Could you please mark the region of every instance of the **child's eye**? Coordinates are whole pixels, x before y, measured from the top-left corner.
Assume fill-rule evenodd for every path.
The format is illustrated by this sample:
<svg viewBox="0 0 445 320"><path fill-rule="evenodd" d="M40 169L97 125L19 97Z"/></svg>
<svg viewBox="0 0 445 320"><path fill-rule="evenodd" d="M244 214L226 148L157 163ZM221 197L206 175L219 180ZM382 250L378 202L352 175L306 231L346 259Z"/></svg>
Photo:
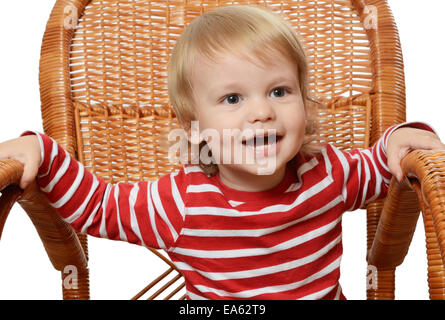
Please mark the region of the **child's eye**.
<svg viewBox="0 0 445 320"><path fill-rule="evenodd" d="M290 91L286 88L282 87L277 87L279 88L274 88L271 93L277 95L277 97L281 97L285 95L287 91L288 92Z"/></svg>
<svg viewBox="0 0 445 320"><path fill-rule="evenodd" d="M235 94L231 94L227 96L223 99L223 102L226 102L226 100L228 104L234 104L238 103L240 99L239 96L240 95Z"/></svg>

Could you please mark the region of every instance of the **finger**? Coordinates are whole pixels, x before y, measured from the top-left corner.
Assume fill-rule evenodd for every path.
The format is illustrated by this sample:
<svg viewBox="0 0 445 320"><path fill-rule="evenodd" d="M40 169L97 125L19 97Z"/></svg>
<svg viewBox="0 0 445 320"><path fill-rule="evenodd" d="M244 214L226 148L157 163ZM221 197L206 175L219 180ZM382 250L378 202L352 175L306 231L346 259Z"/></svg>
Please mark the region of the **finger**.
<svg viewBox="0 0 445 320"><path fill-rule="evenodd" d="M24 189L35 179L37 174L38 168L37 166L29 165L25 165L24 168L23 174L19 184L20 188Z"/></svg>
<svg viewBox="0 0 445 320"><path fill-rule="evenodd" d="M432 148L433 149L439 149L444 150L445 148L445 144L438 140L438 141L435 142Z"/></svg>
<svg viewBox="0 0 445 320"><path fill-rule="evenodd" d="M438 149L441 150L445 149L445 144L438 140L433 140L428 143L421 144L417 145L418 144L413 144L413 149L419 149L430 150L434 150Z"/></svg>
<svg viewBox="0 0 445 320"><path fill-rule="evenodd" d="M438 136L432 133L428 132L422 132L422 133L419 137L419 139L415 139L410 141L409 144L412 149L422 149L426 150L441 149L445 149L445 144L441 142L441 141Z"/></svg>
<svg viewBox="0 0 445 320"><path fill-rule="evenodd" d="M400 165L395 164L395 165L392 166L392 168L390 168L390 171L395 178L396 178L398 182L401 182L403 178L403 172Z"/></svg>
<svg viewBox="0 0 445 320"><path fill-rule="evenodd" d="M402 181L403 177L403 172L401 166L401 161L408 152L409 150L405 148L399 150L399 152L392 152L388 153L388 167L391 173L399 182Z"/></svg>

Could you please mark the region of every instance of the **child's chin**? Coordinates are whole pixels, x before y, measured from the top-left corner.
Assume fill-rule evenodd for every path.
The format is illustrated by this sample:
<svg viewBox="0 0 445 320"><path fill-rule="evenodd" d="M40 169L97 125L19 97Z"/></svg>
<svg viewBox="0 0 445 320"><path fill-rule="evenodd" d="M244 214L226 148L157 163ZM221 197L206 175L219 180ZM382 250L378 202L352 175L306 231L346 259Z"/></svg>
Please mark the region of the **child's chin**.
<svg viewBox="0 0 445 320"><path fill-rule="evenodd" d="M247 172L254 175L272 175L278 172L280 168L277 167L275 163L268 163L264 164L236 164L232 165L233 168L242 171Z"/></svg>

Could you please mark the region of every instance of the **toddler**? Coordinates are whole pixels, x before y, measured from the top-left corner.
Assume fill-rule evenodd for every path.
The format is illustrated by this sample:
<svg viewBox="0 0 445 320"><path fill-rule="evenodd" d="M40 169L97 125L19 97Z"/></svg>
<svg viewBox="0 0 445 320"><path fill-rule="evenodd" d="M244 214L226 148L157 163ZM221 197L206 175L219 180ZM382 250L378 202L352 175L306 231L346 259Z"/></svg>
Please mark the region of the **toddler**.
<svg viewBox="0 0 445 320"><path fill-rule="evenodd" d="M165 249L173 262L186 278L187 299L344 299L339 283L342 248L341 220L343 212L363 207L370 201L384 197L392 174L401 180L400 160L412 149L444 149L443 145L427 124L409 123L390 127L372 148L343 152L331 145L324 145L314 149L307 139L310 125L307 80L307 64L304 52L291 26L268 10L253 6L227 6L210 11L193 21L179 38L169 64L169 97L180 123L185 130L191 147L199 145L197 162L185 164L182 168L155 181L109 184L86 170L49 137L41 133L27 132L21 137L0 144L0 158L16 158L24 164L25 172L20 184L23 189L36 178L41 189L62 217L76 230L93 236L126 241L143 246Z"/></svg>

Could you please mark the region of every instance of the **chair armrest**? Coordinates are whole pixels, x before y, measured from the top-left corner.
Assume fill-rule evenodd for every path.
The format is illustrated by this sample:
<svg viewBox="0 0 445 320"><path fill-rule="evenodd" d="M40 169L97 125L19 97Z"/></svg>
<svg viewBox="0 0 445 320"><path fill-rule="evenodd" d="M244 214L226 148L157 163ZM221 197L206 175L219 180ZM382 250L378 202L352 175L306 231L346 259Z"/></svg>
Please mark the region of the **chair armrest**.
<svg viewBox="0 0 445 320"><path fill-rule="evenodd" d="M368 254L368 263L382 269L394 268L402 263L407 252L415 230L420 208L424 214L431 215L433 228L443 264L445 264L445 179L445 152L436 150L416 150L408 154L400 163L406 179L400 183L392 179L383 208L372 246Z"/></svg>
<svg viewBox="0 0 445 320"><path fill-rule="evenodd" d="M0 160L0 190L4 189L10 185L18 185L23 174L23 166L20 162L16 160L9 159L7 160Z"/></svg>
<svg viewBox="0 0 445 320"><path fill-rule="evenodd" d="M0 203L0 239L1 237L4 225L11 209L14 204L23 192L18 186L20 180L23 173L23 167L21 163L15 160L4 160L0 162L0 188L1 192Z"/></svg>
<svg viewBox="0 0 445 320"><path fill-rule="evenodd" d="M66 266L70 265L82 269L87 269L87 256L84 251L75 231L66 223L60 217L44 196L35 182L31 184L24 191L18 187L23 171L23 165L19 162L15 160L4 160L0 162L0 191L2 195L0 198L0 235L9 212L14 203L18 202L24 209L34 225L40 237L51 262L56 270L63 271Z"/></svg>

